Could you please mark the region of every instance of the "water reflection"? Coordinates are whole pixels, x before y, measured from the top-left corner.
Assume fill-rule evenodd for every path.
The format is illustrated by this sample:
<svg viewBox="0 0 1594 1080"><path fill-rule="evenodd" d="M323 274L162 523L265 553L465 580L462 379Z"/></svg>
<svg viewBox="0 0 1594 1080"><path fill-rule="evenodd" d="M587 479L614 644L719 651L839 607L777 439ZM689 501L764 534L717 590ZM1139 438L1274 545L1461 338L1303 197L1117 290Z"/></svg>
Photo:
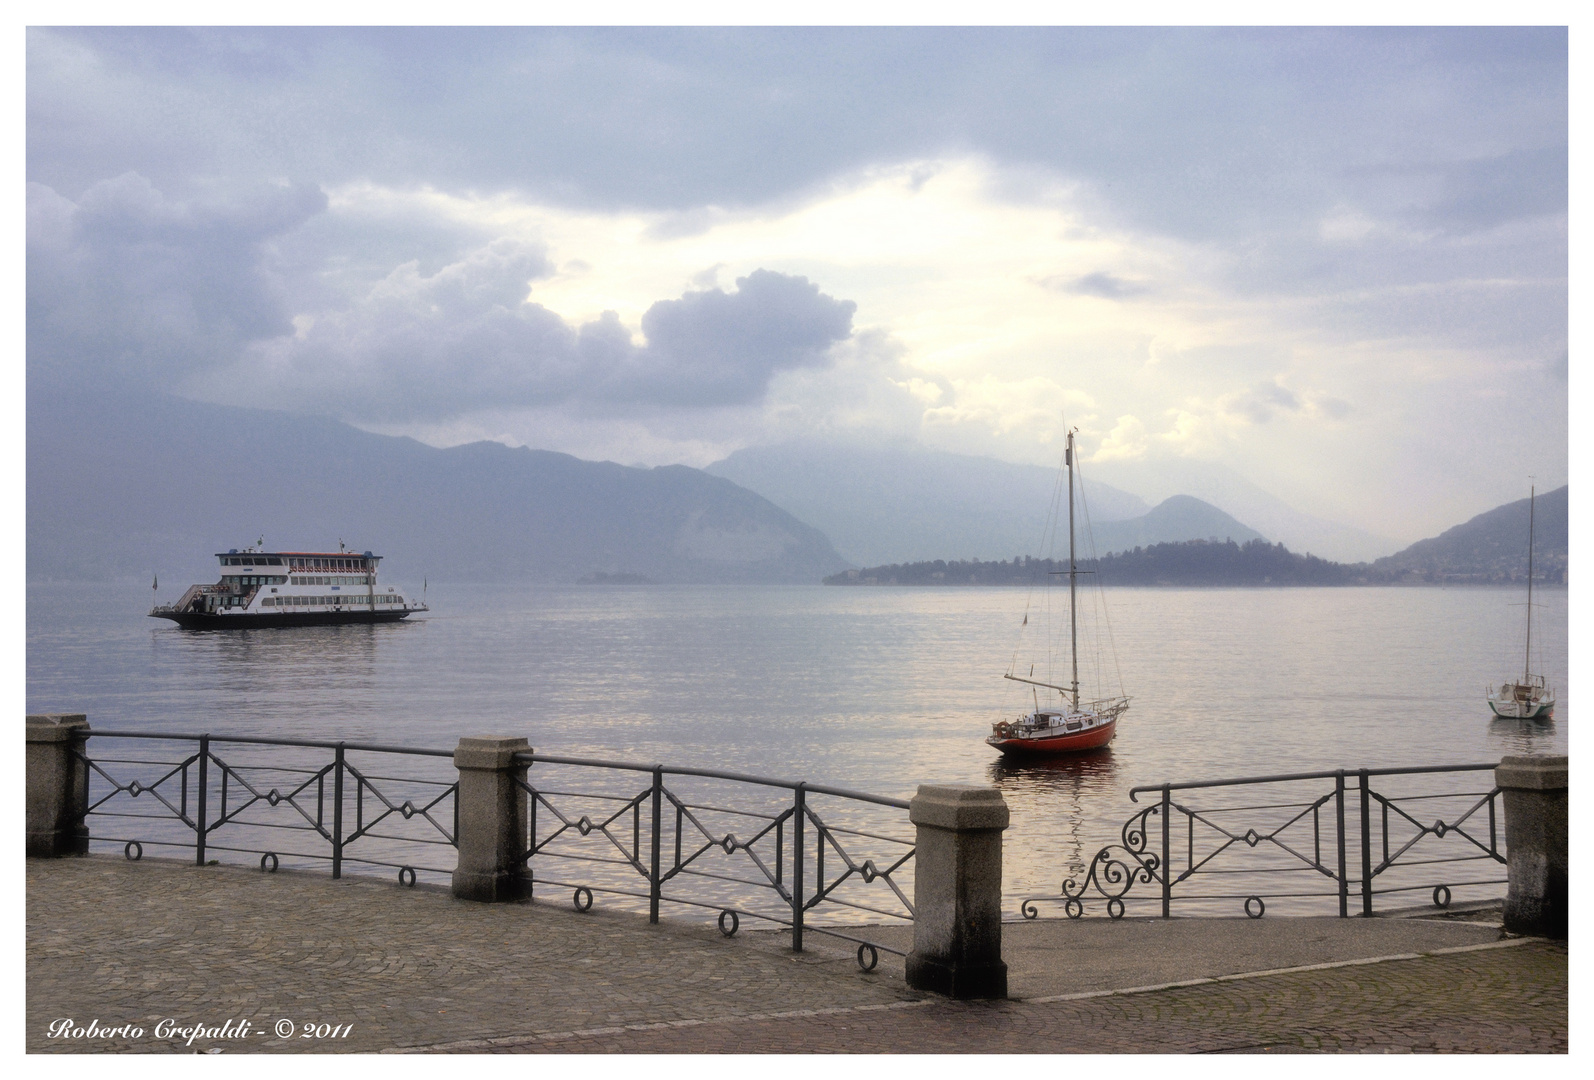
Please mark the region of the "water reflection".
<svg viewBox="0 0 1594 1080"><path fill-rule="evenodd" d="M1098 794L1114 791L1117 771L1111 746L1082 753L1030 758L1002 758L988 766L988 777L1010 798L1024 794L1042 796Z"/></svg>
<svg viewBox="0 0 1594 1080"><path fill-rule="evenodd" d="M1493 716L1489 723L1488 731L1491 742L1498 742L1506 753L1542 753L1553 749L1557 730L1553 716L1530 719Z"/></svg>
<svg viewBox="0 0 1594 1080"><path fill-rule="evenodd" d="M381 645L395 635L415 628L402 623L233 630L157 630L158 642L174 647L190 661L204 661L225 677L243 678L249 686L319 669L333 669L340 675L368 676L375 669Z"/></svg>
<svg viewBox="0 0 1594 1080"><path fill-rule="evenodd" d="M1084 753L1035 758L1004 758L988 766L988 776L1007 798L1013 814L1010 839L1034 855L1043 850L1052 869L1061 868L1063 877L1082 875L1100 843L1099 824L1088 821L1092 809L1099 809L1103 796L1118 790L1118 769L1111 746Z"/></svg>

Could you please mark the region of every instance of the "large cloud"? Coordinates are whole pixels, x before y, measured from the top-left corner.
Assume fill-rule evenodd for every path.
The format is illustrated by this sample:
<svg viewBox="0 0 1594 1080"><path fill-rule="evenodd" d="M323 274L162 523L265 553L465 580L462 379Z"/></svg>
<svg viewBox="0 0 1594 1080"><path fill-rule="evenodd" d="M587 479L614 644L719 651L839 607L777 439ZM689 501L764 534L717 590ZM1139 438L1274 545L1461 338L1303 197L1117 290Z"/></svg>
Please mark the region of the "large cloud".
<svg viewBox="0 0 1594 1080"><path fill-rule="evenodd" d="M1563 27L1252 29L1149 28L615 29L426 28L401 30L271 29L33 29L28 42L29 177L71 191L104 176L108 159L164 182L189 176L312 175L330 186L362 178L396 186L427 182L454 190L489 188L590 206L683 210L764 204L881 160L971 152L1080 179L1110 211L1147 228L1204 239L1268 230L1344 203L1425 227L1469 230L1566 208L1567 30Z"/></svg>
<svg viewBox="0 0 1594 1080"><path fill-rule="evenodd" d="M527 297L531 283L553 271L543 246L507 236L485 242L428 273L415 258L356 288L339 270L360 239L344 236L332 251L299 250L291 273L281 272L297 228L328 206L319 187L286 185L252 189L212 204L170 200L138 173L95 184L75 203L40 184L28 185L28 335L30 366L39 379L144 385L230 401L245 383L255 404L332 413L359 422L435 421L475 409L572 404L603 411L669 408L697 409L756 404L778 372L827 366L830 346L849 338L855 304L827 296L806 278L760 269L738 279L731 293L715 287L656 302L641 316L641 344L612 311L579 326Z"/></svg>
<svg viewBox="0 0 1594 1080"><path fill-rule="evenodd" d="M1519 474L1566 460L1568 39L1566 28L1259 29L36 29L28 31L29 375L142 381L203 398L332 412L368 426L444 442L483 436L630 460L691 461L779 431L916 427L920 438L1019 460L1048 456L1060 409L1119 457L1165 445L1216 456L1289 497L1361 505L1364 518L1452 519L1463 503L1509 498ZM1409 497L1450 484L1450 505ZM1516 423L1492 421L1509 399Z"/></svg>
<svg viewBox="0 0 1594 1080"><path fill-rule="evenodd" d="M314 185L259 185L211 202L168 200L139 174L130 173L95 184L74 204L42 184L27 185L27 339L31 372L45 378L90 378L113 383L130 380L168 385L237 354L248 342L293 331L268 248L272 240L325 208L326 198Z"/></svg>
<svg viewBox="0 0 1594 1080"><path fill-rule="evenodd" d="M569 404L604 413L670 407L696 409L755 404L779 371L827 366L830 346L849 337L855 304L827 296L806 279L761 269L737 280L735 292L712 289L654 303L640 320L645 342L638 344L613 311L577 327L526 296L528 281L546 266L541 254L513 241L499 240L427 278L410 263L398 268L357 304L319 318L296 336L265 343L247 364L256 385L291 386L311 379L337 394L340 414L364 422L436 420L477 409Z"/></svg>

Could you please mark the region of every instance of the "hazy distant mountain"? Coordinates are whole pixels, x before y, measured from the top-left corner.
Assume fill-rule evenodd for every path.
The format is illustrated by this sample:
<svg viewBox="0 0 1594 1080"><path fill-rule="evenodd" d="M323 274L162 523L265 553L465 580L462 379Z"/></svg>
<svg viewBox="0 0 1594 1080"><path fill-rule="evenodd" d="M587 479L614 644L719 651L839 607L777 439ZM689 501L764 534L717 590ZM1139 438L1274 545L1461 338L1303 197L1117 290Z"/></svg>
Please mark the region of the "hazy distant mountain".
<svg viewBox="0 0 1594 1080"><path fill-rule="evenodd" d="M1526 580L1528 555L1529 499L1524 498L1483 513L1433 538L1422 540L1395 554L1372 563L1369 574L1378 579L1408 579L1437 582L1504 582ZM1534 580L1566 581L1569 546L1568 515L1569 485L1538 495L1534 507Z"/></svg>
<svg viewBox="0 0 1594 1080"><path fill-rule="evenodd" d="M1212 505L1190 496L1176 495L1165 500L1143 516L1123 521L1096 523L1092 529L1094 552L1102 555L1165 543L1175 543L1191 540L1234 541L1237 545L1264 538L1260 534Z"/></svg>
<svg viewBox="0 0 1594 1080"><path fill-rule="evenodd" d="M746 487L824 532L847 558L864 565L938 558L1002 558L1037 551L1044 540L1058 470L907 447L867 447L803 442L742 449L704 470ZM1098 524L1144 515L1151 508L1143 499L1104 484L1090 483L1084 490L1092 521Z"/></svg>
<svg viewBox="0 0 1594 1080"><path fill-rule="evenodd" d="M1102 584L1161 585L1352 585L1414 583L1501 583L1524 580L1527 568L1528 499L1497 508L1375 563L1345 564L1287 550L1286 545L1232 536L1217 542L1197 539L1143 544L1126 553L1081 559L1080 566L1099 575ZM851 569L824 579L830 585L1031 585L1067 568L1066 555L1051 559L1023 557L1011 560L924 560ZM1568 488L1564 486L1539 497L1535 509L1534 580L1565 583L1568 558ZM1233 520L1197 500L1174 496L1138 522L1114 523L1120 527L1142 523L1164 512L1220 523Z"/></svg>
<svg viewBox="0 0 1594 1080"><path fill-rule="evenodd" d="M1340 562L1361 562L1389 554L1399 546L1395 540L1303 513L1252 483L1227 466L1185 458L1171 457L1147 460L1086 463L1086 474L1136 492L1153 501L1177 494L1190 495L1210 503L1295 552L1310 553Z"/></svg>
<svg viewBox="0 0 1594 1080"><path fill-rule="evenodd" d="M370 434L334 421L281 413L204 405L161 396L29 394L27 425L28 577L93 580L146 576L157 569L173 589L217 576L213 553L256 542L287 549L333 548L341 537L355 550L376 550L399 580L414 588L423 576L454 580L526 579L573 582L588 574L637 575L656 581L817 581L847 565L819 531L728 480L682 466L641 469L484 442L441 450L407 439Z"/></svg>
<svg viewBox="0 0 1594 1080"><path fill-rule="evenodd" d="M1156 544L1075 564L1084 571L1098 576L1093 580L1105 585L1254 586L1342 585L1360 583L1357 567L1289 552L1284 546L1258 539L1247 542L1192 540ZM883 585L932 586L988 585L1033 586L1057 580L1070 567L1066 557L1059 559L1017 559L1010 561L928 561L848 570L826 578L825 585L860 586Z"/></svg>

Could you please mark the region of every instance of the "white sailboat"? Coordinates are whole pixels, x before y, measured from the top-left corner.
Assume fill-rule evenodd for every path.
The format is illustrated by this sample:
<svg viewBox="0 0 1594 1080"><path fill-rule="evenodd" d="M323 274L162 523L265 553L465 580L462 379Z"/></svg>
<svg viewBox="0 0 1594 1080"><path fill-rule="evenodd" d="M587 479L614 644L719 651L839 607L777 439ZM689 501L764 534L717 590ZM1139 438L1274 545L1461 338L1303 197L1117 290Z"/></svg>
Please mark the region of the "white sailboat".
<svg viewBox="0 0 1594 1080"><path fill-rule="evenodd" d="M1028 677L1006 672L1004 678L1032 686L1034 710L1014 720L996 722L987 743L1009 756L1054 755L1092 750L1106 745L1114 738L1119 717L1128 709L1130 698L1122 694L1083 701L1080 694L1078 637L1077 568L1074 520L1074 430L1067 432L1065 452L1068 486L1069 557L1068 561L1071 680L1067 687L1035 679L1032 668ZM1049 690L1047 705L1040 703L1038 689ZM1050 693L1054 692L1060 697L1053 705Z"/></svg>
<svg viewBox="0 0 1594 1080"><path fill-rule="evenodd" d="M1532 599L1533 575L1534 513L1535 490L1530 486L1530 527L1529 531L1526 634L1523 674L1518 680L1502 683L1498 689L1490 688L1487 698L1491 710L1497 717L1517 719L1548 719L1553 715L1555 696L1553 688L1548 688L1544 675L1531 673L1531 650L1533 603Z"/></svg>

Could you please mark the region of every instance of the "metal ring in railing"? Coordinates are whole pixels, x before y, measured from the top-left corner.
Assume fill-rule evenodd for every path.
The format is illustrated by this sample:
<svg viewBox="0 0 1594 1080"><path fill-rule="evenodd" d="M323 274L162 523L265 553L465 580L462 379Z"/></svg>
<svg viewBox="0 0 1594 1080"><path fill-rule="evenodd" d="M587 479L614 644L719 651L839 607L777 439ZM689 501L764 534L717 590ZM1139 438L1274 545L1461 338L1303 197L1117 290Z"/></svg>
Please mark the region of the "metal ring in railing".
<svg viewBox="0 0 1594 1080"><path fill-rule="evenodd" d="M593 904L593 894L591 889L583 886L575 888L573 899L575 910L579 912L586 912L590 910Z"/></svg>
<svg viewBox="0 0 1594 1080"><path fill-rule="evenodd" d="M138 861L142 858L143 852L142 844L137 841L129 841L124 848L124 856L129 861Z"/></svg>
<svg viewBox="0 0 1594 1080"><path fill-rule="evenodd" d="M734 937L739 928L739 916L734 910L724 909L718 915L718 928L725 937ZM727 929L726 916L730 917L730 923Z"/></svg>
<svg viewBox="0 0 1594 1080"><path fill-rule="evenodd" d="M1078 919L1083 916L1084 910L1082 901L1078 897L1065 900L1064 908L1066 916L1070 919Z"/></svg>
<svg viewBox="0 0 1594 1080"><path fill-rule="evenodd" d="M260 869L265 872L274 873L279 869L279 860L277 855L272 852L267 852L261 855L260 864ZM268 859L270 863L269 868L267 864Z"/></svg>
<svg viewBox="0 0 1594 1080"><path fill-rule="evenodd" d="M1265 914L1265 902L1258 896L1253 895L1246 899L1244 907L1246 915L1252 919L1260 919ZM1253 913L1252 907L1253 901L1256 905L1256 909Z"/></svg>
<svg viewBox="0 0 1594 1080"><path fill-rule="evenodd" d="M409 887L414 887L417 881L417 875L414 868L406 865L400 868L398 875L399 882L402 886Z"/></svg>
<svg viewBox="0 0 1594 1080"><path fill-rule="evenodd" d="M1433 894L1433 902L1435 906L1444 909L1449 907L1452 899L1451 892L1448 886L1442 884L1435 887Z"/></svg>
<svg viewBox="0 0 1594 1080"><path fill-rule="evenodd" d="M1124 914L1124 905L1122 899L1118 897L1113 897L1108 900L1107 907L1109 917L1114 920L1121 919Z"/></svg>
<svg viewBox="0 0 1594 1080"><path fill-rule="evenodd" d="M877 966L879 959L878 951L872 944L863 943L858 946L857 953L857 961L861 970L865 972L870 972Z"/></svg>
<svg viewBox="0 0 1594 1080"><path fill-rule="evenodd" d="M1032 920L1038 918L1038 909L1031 900L1025 900L1021 905L1021 915L1027 920Z"/></svg>

